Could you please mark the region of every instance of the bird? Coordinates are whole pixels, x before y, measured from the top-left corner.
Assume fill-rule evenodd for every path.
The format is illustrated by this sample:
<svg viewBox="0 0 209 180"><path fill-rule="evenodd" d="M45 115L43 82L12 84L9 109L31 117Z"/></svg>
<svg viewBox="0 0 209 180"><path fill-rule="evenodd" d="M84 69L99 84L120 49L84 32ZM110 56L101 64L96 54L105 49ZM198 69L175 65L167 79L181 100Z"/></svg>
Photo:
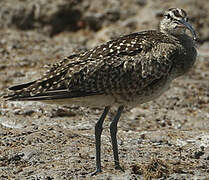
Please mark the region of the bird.
<svg viewBox="0 0 209 180"><path fill-rule="evenodd" d="M101 159L101 136L103 123L108 113L113 106L118 108L115 116L110 124L110 132L114 161L114 168L124 171L120 164L119 160L117 140L117 125L120 118L121 114L125 107L134 107L157 98L169 89L171 82L178 77L183 75L189 71L195 63L197 54L196 47L197 34L189 22L186 11L179 8L170 8L164 12L159 25L159 29L136 32L113 39L86 51L71 55L62 59L58 62L49 66L47 71L38 79L30 82L14 86L9 88L10 91L4 96L5 100L14 101L39 101L47 103L64 104L77 104L82 106L95 107L101 107L105 109L95 125L96 169L91 175L95 175L102 172ZM190 35L185 31L189 29Z"/></svg>

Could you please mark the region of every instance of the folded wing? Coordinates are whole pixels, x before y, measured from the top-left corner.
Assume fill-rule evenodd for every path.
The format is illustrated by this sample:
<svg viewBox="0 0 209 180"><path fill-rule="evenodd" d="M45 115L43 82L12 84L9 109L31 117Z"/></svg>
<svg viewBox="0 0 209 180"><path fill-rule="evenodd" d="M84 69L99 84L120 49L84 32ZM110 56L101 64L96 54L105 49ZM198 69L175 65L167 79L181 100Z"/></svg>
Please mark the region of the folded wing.
<svg viewBox="0 0 209 180"><path fill-rule="evenodd" d="M105 94L123 93L131 91L139 91L158 79L164 76L167 76L172 68L173 62L172 60L176 53L177 48L173 42L169 43L170 40L166 37L157 39L156 38L152 39L152 34L158 32L154 31L148 31L146 32L136 33L128 35L99 46L84 53L77 55L70 56L59 63L52 65L51 69L40 79L24 84L19 85L9 88L12 92L5 97L9 100L48 100L80 97ZM167 43L165 48L163 43L166 41ZM154 53L156 52L160 53L160 55Z"/></svg>

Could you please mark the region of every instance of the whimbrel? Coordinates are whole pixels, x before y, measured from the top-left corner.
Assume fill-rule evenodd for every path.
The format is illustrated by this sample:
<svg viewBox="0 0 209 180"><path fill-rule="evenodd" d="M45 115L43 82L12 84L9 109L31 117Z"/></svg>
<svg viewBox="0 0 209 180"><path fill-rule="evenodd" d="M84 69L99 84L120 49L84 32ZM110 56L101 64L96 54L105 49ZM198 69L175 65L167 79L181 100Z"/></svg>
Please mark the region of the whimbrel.
<svg viewBox="0 0 209 180"><path fill-rule="evenodd" d="M167 90L172 80L186 73L194 64L196 57L195 41L196 37L195 31L188 22L187 13L182 9L176 8L172 8L164 12L164 16L160 23L160 30L151 30L134 33L120 37L98 46L83 53L75 54L65 58L58 63L52 65L48 71L39 79L28 83L15 86L9 88L12 92L5 96L8 100L14 100L23 101L28 100L64 104L77 104L91 106L97 106L104 107L104 111L95 126L96 162L96 171L94 174L101 172L101 157L100 157L102 125L105 118L109 111L111 106L117 106L118 110L115 117L110 124L110 130L115 166L116 169L122 169L119 163L117 140L117 124L123 110L124 106L129 106L133 107L140 104L150 101L158 97ZM186 28L191 32L192 37L186 34Z"/></svg>

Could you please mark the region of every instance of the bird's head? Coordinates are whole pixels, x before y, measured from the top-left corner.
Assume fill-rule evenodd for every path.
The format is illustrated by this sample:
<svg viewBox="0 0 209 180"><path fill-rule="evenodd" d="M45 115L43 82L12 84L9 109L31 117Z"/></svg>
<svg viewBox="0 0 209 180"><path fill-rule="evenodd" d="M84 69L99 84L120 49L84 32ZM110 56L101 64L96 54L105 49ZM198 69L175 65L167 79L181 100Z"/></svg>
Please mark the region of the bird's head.
<svg viewBox="0 0 209 180"><path fill-rule="evenodd" d="M187 14L183 9L177 8L171 8L164 12L163 18L160 24L160 31L169 34L176 35L180 34L184 34L187 28L191 33L192 35L194 40L196 40L196 35L195 31L192 27L188 22L188 19Z"/></svg>

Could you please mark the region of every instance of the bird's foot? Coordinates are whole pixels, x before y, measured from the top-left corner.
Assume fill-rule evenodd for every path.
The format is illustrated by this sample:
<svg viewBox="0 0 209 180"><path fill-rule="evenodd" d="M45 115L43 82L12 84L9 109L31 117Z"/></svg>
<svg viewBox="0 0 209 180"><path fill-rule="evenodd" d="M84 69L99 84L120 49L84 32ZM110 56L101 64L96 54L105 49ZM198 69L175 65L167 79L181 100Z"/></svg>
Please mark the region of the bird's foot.
<svg viewBox="0 0 209 180"><path fill-rule="evenodd" d="M115 165L115 169L117 170L121 170L119 171L125 172L125 170L119 165Z"/></svg>
<svg viewBox="0 0 209 180"><path fill-rule="evenodd" d="M101 168L97 168L96 171L91 174L91 176L94 176L102 172Z"/></svg>

